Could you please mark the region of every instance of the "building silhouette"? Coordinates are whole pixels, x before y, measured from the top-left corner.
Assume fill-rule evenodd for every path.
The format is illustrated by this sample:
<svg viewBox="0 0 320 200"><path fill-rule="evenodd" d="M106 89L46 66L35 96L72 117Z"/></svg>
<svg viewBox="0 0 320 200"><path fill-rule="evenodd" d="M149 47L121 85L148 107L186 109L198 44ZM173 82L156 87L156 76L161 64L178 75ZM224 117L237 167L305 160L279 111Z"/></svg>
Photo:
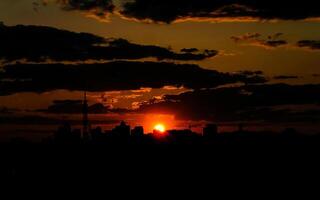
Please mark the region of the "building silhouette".
<svg viewBox="0 0 320 200"><path fill-rule="evenodd" d="M218 133L218 126L215 124L207 124L203 129L203 136L206 137L213 137L217 135Z"/></svg>
<svg viewBox="0 0 320 200"><path fill-rule="evenodd" d="M59 127L57 131L56 131L54 136L56 140L61 141L66 139L70 137L72 132L72 129L70 124L68 123L64 123L63 125Z"/></svg>
<svg viewBox="0 0 320 200"><path fill-rule="evenodd" d="M238 132L244 132L244 127L246 126L242 123L241 122L238 126Z"/></svg>
<svg viewBox="0 0 320 200"><path fill-rule="evenodd" d="M142 137L144 134L144 128L141 126L136 126L133 130L132 128L131 135L134 137Z"/></svg>
<svg viewBox="0 0 320 200"><path fill-rule="evenodd" d="M97 140L101 140L102 139L104 134L102 129L101 127L97 127L95 128L90 131L91 135L91 139L97 141Z"/></svg>
<svg viewBox="0 0 320 200"><path fill-rule="evenodd" d="M131 129L129 125L128 125L123 121L121 121L120 125L116 126L112 131L112 134L115 136L126 138L124 137L130 137L131 131Z"/></svg>
<svg viewBox="0 0 320 200"><path fill-rule="evenodd" d="M54 140L58 143L70 143L79 142L81 139L81 131L80 129L76 129L72 130L71 125L67 122L65 122L62 126L61 125L55 133L54 136Z"/></svg>

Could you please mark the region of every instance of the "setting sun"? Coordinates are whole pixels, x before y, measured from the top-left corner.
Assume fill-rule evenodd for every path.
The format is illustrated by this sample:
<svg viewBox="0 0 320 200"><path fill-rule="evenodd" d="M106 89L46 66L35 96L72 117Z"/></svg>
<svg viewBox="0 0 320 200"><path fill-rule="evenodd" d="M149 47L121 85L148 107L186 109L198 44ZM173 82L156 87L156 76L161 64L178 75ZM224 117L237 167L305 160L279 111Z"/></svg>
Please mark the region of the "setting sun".
<svg viewBox="0 0 320 200"><path fill-rule="evenodd" d="M156 126L155 124L154 130L161 132L161 133L165 132L165 126L162 124L157 124Z"/></svg>

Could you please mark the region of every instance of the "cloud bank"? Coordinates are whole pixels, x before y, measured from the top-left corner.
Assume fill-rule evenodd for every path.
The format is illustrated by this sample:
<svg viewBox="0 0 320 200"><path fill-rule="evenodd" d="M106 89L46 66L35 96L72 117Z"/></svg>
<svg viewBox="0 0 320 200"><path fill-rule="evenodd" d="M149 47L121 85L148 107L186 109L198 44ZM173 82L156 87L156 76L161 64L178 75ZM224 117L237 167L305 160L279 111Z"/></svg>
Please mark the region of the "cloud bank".
<svg viewBox="0 0 320 200"><path fill-rule="evenodd" d="M98 60L106 61L107 60L117 60L121 59L126 60L134 60L148 58L155 58L159 60L195 61L203 60L217 55L219 51L213 50L205 50L201 52L175 52L167 48L151 45L145 45L135 44L123 39L119 39L105 38L87 33L79 33L47 27L39 26L26 26L22 25L12 26L1 25L0 30L1 45L0 48L0 60L11 61L15 61L24 59L28 61L39 62L44 62L48 60L57 61L75 61Z"/></svg>
<svg viewBox="0 0 320 200"><path fill-rule="evenodd" d="M309 50L315 50L313 51L320 50L320 40L301 40L297 42L296 46L301 48L305 48Z"/></svg>
<svg viewBox="0 0 320 200"><path fill-rule="evenodd" d="M178 95L169 95L165 96L164 101L158 102L147 102L142 104L139 111L144 113L167 113L174 114L181 119L187 119L199 120L230 121L271 121L275 122L292 121L304 121L309 122L316 121L320 121L320 109L319 105L320 101L320 85L304 85L268 84L263 84L259 85L250 85L238 87L219 88L213 89L192 91ZM290 109L299 107L303 109ZM285 107L291 104L291 108Z"/></svg>
<svg viewBox="0 0 320 200"><path fill-rule="evenodd" d="M197 65L187 64L177 64L165 62L119 62L113 62L101 64L79 64L75 65L55 64L17 64L4 66L3 71L0 75L0 95L7 95L20 92L36 92L40 93L59 89L74 90L82 91L86 90L94 92L101 91L130 90L134 90L142 88L162 88L167 85L178 87L183 87L191 89L212 88L226 84L237 83L253 84L256 83L263 83L267 81L263 74L257 73L242 72L236 73L223 73L213 70L209 70L201 68Z"/></svg>
<svg viewBox="0 0 320 200"><path fill-rule="evenodd" d="M274 0L213 0L129 0L119 0L115 3L117 1L107 0L55 0L64 10L76 10L85 11L100 18L104 18L110 13L118 13L128 19L132 19L160 23L171 23L176 21L191 20L201 20L205 19L218 20L228 19L234 21L254 19L259 20L302 20L312 18L318 18L320 15L320 4L316 1L311 0L299 1L284 0L280 1Z"/></svg>

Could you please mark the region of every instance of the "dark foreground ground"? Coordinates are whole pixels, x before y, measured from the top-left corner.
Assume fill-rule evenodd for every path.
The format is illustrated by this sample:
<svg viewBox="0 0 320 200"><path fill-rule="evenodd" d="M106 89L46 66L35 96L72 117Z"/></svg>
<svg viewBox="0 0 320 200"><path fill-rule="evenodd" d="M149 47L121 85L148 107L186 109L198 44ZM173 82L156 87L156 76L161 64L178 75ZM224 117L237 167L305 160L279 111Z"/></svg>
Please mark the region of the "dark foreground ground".
<svg viewBox="0 0 320 200"><path fill-rule="evenodd" d="M9 196L19 194L26 198L26 194L45 194L40 196L44 199L59 194L62 199L66 198L65 192L71 194L70 199L89 193L85 199L90 199L98 194L116 199L134 199L142 196L148 199L160 198L165 199L208 199L208 197L232 197L237 199L249 196L254 199L267 198L274 199L291 197L302 199L319 192L320 168L319 162L320 144L320 135L301 135L291 130L280 134L239 132L214 135L204 137L187 132L179 132L174 135L163 137L146 136L130 137L124 137L117 135L98 134L90 139L85 140L63 133L39 143L28 142L20 139L15 139L8 143L3 143L0 148L1 160L1 182L13 189ZM27 193L21 192L20 188L26 189Z"/></svg>
<svg viewBox="0 0 320 200"><path fill-rule="evenodd" d="M282 134L278 135L243 133L233 133L210 137L187 136L155 139L150 137L138 138L102 138L86 141L60 140L52 139L46 140L41 143L32 143L21 140L15 140L1 145L1 175L10 183L16 184L33 182L42 183L58 181L62 184L74 184L85 180L86 184L99 181L110 186L120 188L141 188L154 185L161 185L165 188L172 188L186 184L188 186L214 184L229 186L234 185L243 186L247 180L251 184L271 181L272 185L281 185L285 183L305 183L306 179L312 179L318 183L320 150L320 135L307 136L296 134Z"/></svg>

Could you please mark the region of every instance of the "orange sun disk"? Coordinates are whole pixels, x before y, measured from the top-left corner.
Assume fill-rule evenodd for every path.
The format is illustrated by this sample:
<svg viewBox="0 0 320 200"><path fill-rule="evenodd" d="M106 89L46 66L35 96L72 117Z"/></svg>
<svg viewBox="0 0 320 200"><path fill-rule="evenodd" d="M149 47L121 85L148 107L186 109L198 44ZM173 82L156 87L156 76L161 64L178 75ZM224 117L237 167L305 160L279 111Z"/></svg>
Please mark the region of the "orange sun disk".
<svg viewBox="0 0 320 200"><path fill-rule="evenodd" d="M155 124L154 130L159 132L164 133L165 131L166 130L164 125L162 124L157 124L156 126Z"/></svg>

